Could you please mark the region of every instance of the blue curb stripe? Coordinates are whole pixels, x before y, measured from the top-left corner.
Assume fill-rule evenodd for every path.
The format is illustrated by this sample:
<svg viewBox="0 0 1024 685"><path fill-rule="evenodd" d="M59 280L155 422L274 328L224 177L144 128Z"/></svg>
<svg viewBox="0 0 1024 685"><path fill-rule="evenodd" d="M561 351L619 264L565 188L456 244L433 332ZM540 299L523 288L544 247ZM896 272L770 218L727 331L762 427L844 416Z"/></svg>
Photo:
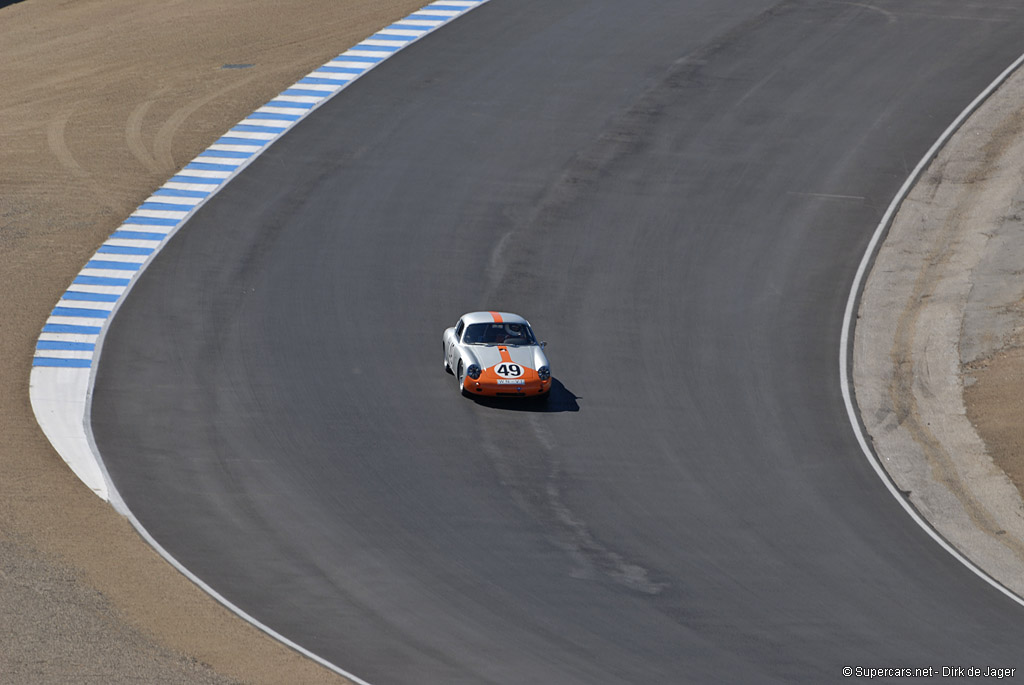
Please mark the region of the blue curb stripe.
<svg viewBox="0 0 1024 685"><path fill-rule="evenodd" d="M203 191L186 190L167 188L160 188L153 193L157 196L189 197L199 199L204 199L210 196L211 192Z"/></svg>
<svg viewBox="0 0 1024 685"><path fill-rule="evenodd" d="M251 119L257 119L278 120L294 122L299 120L305 115L295 114L290 114L266 112L258 112L258 111L251 114L246 118ZM279 131L283 131L285 129L279 129Z"/></svg>
<svg viewBox="0 0 1024 685"><path fill-rule="evenodd" d="M365 70L357 67L324 66L323 66L317 69L314 73L319 74L350 74L357 75L365 72ZM342 83L351 83L351 80L345 81Z"/></svg>
<svg viewBox="0 0 1024 685"><path fill-rule="evenodd" d="M68 300L92 301L103 302L115 302L121 297L119 295L99 293L83 292L69 290L64 293L61 299Z"/></svg>
<svg viewBox="0 0 1024 685"><path fill-rule="evenodd" d="M261 133L277 135L283 132L288 127L277 127L257 125L247 124L239 124L232 128L229 132L240 132Z"/></svg>
<svg viewBox="0 0 1024 685"><path fill-rule="evenodd" d="M98 249L97 253L108 254L136 255L145 256L152 254L156 248L118 246L108 245L103 245Z"/></svg>
<svg viewBox="0 0 1024 685"><path fill-rule="evenodd" d="M310 109L314 107L314 103L310 103L274 100L267 103L265 107L283 108L306 109Z"/></svg>
<svg viewBox="0 0 1024 685"><path fill-rule="evenodd" d="M182 219L170 219L153 217L137 216L133 215L124 220L124 224L163 226L172 227L177 225Z"/></svg>
<svg viewBox="0 0 1024 685"><path fill-rule="evenodd" d="M189 163L185 166L185 170L219 171L224 171L229 172L233 171L238 167L235 165L198 162L194 161Z"/></svg>
<svg viewBox="0 0 1024 685"><path fill-rule="evenodd" d="M109 311L105 310L86 309L82 308L59 307L55 307L50 316L59 316L85 318L101 318L106 319L109 315Z"/></svg>
<svg viewBox="0 0 1024 685"><path fill-rule="evenodd" d="M102 260L91 260L87 263L85 268L94 269L133 271L137 271L143 263L137 262L104 261Z"/></svg>
<svg viewBox="0 0 1024 685"><path fill-rule="evenodd" d="M62 333L75 334L98 335L102 329L94 326L85 326L66 324L58 324L46 323L43 328L43 333Z"/></svg>
<svg viewBox="0 0 1024 685"><path fill-rule="evenodd" d="M302 80L308 84L328 85L340 88L347 85L352 82L349 80L339 80L326 78L312 77L308 77Z"/></svg>
<svg viewBox="0 0 1024 685"><path fill-rule="evenodd" d="M95 351L95 343L76 342L41 340L37 342L36 350L63 350L86 351Z"/></svg>
<svg viewBox="0 0 1024 685"><path fill-rule="evenodd" d="M191 210L191 206L171 203L147 202L139 206L139 209L150 210L168 211L187 212Z"/></svg>
<svg viewBox="0 0 1024 685"><path fill-rule="evenodd" d="M397 52L402 46L383 46L369 45L362 43L350 49L353 51L366 52L373 52L380 53L381 58L389 57L392 53Z"/></svg>
<svg viewBox="0 0 1024 685"><path fill-rule="evenodd" d="M126 286L131 283L131 279L124 279L108 277L103 277L80 275L74 279L73 283L79 285L114 286Z"/></svg>
<svg viewBox="0 0 1024 685"><path fill-rule="evenodd" d="M68 359L40 357L33 358L33 366L56 367L90 368L92 364L92 359Z"/></svg>
<svg viewBox="0 0 1024 685"><path fill-rule="evenodd" d="M167 234L161 233L154 233L133 231L117 230L111 236L111 238L131 240L138 240L161 241L165 238Z"/></svg>
<svg viewBox="0 0 1024 685"><path fill-rule="evenodd" d="M327 91L317 90L308 90L292 88L282 92L281 95L308 97L315 97L321 99L325 98L329 94Z"/></svg>
<svg viewBox="0 0 1024 685"><path fill-rule="evenodd" d="M265 146L270 141L266 140L249 138L235 137L229 137L225 136L217 140L215 144L220 145L236 145L251 146L258 149L253 152L259 152L258 148Z"/></svg>
<svg viewBox="0 0 1024 685"><path fill-rule="evenodd" d="M198 177L182 175L175 175L167 182L173 182L177 183L190 184L219 185L223 179L214 179L206 177Z"/></svg>
<svg viewBox="0 0 1024 685"><path fill-rule="evenodd" d="M203 157L234 158L242 160L247 159L253 155L256 151L238 151L216 150L207 150L200 154L197 160Z"/></svg>
<svg viewBox="0 0 1024 685"><path fill-rule="evenodd" d="M379 57L360 55L350 55L346 53L342 53L342 54L330 61L347 61L366 62L370 66L381 62L387 57Z"/></svg>
<svg viewBox="0 0 1024 685"><path fill-rule="evenodd" d="M382 41L397 43L408 43L415 39L415 37L401 35L385 34L378 33L373 35L367 40ZM404 46L400 45L390 46L381 46L396 50Z"/></svg>

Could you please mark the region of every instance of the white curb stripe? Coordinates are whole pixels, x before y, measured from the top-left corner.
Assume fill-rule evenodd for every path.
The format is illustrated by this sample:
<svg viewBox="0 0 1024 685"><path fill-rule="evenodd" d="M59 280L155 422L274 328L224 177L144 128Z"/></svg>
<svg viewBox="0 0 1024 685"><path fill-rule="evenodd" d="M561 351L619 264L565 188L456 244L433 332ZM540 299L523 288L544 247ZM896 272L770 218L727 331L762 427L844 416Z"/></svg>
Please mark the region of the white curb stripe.
<svg viewBox="0 0 1024 685"><path fill-rule="evenodd" d="M110 238L104 244L105 246L118 247L143 248L155 248L153 241L149 241L129 239L122 239Z"/></svg>
<svg viewBox="0 0 1024 685"><path fill-rule="evenodd" d="M326 96L307 96L285 95L280 95L275 98L274 102L287 102L306 103L313 104L322 101Z"/></svg>
<svg viewBox="0 0 1024 685"><path fill-rule="evenodd" d="M391 52L376 50L362 50L355 48L345 52L342 56L363 57L371 57L384 59L392 54Z"/></svg>
<svg viewBox="0 0 1024 685"><path fill-rule="evenodd" d="M57 350L37 350L37 355L49 358L70 359L93 359L93 352L89 351Z"/></svg>
<svg viewBox="0 0 1024 685"><path fill-rule="evenodd" d="M87 306L92 309L102 309L109 312L112 311L116 303L114 302L88 302ZM72 300L60 299L56 306L65 308L80 307L87 303L79 300Z"/></svg>
<svg viewBox="0 0 1024 685"><path fill-rule="evenodd" d="M88 342L93 343L98 339L98 334L93 335L83 334L57 333L44 333L39 336L39 341L55 341L78 342Z"/></svg>
<svg viewBox="0 0 1024 685"><path fill-rule="evenodd" d="M400 48L406 45L408 41L400 40L390 40L368 39L361 44L369 46L376 46Z"/></svg>
<svg viewBox="0 0 1024 685"><path fill-rule="evenodd" d="M135 263L140 264L145 261L148 255L121 254L113 253L101 253L97 252L96 259L101 258L105 261L110 262L114 262Z"/></svg>
<svg viewBox="0 0 1024 685"><path fill-rule="evenodd" d="M182 175L186 175L194 177L224 180L233 174L231 171L222 171L198 169L193 169L189 168L182 171Z"/></svg>
<svg viewBox="0 0 1024 685"><path fill-rule="evenodd" d="M343 86L339 85L333 85L313 83L305 83L301 86L307 90L314 90L323 91L327 93L332 93L338 90Z"/></svg>
<svg viewBox="0 0 1024 685"><path fill-rule="evenodd" d="M425 34L428 30L402 29L392 29L383 29L377 33L380 35L392 35L406 37L417 37Z"/></svg>
<svg viewBox="0 0 1024 685"><path fill-rule="evenodd" d="M359 56L350 52L346 52L319 67L308 75L307 78L311 77L331 79L354 79L380 62L378 61L365 61L354 58ZM381 57L376 52L372 57ZM336 71L341 68L347 71Z"/></svg>
<svg viewBox="0 0 1024 685"><path fill-rule="evenodd" d="M191 191L209 191L209 185L204 185L192 183L185 183L173 181L170 181L164 184L163 189L169 189Z"/></svg>
<svg viewBox="0 0 1024 685"><path fill-rule="evenodd" d="M159 203L181 205L187 208L191 208L203 202L204 198L198 198L183 196L161 195L153 195L146 199L146 204L153 203Z"/></svg>
<svg viewBox="0 0 1024 685"><path fill-rule="evenodd" d="M404 26L406 25L411 26L417 26L430 28L435 27L445 22L440 19L410 19L406 18L399 23ZM414 14L409 16L415 16Z"/></svg>
<svg viewBox="0 0 1024 685"><path fill-rule="evenodd" d="M298 115L302 113L302 110L279 107L265 106L258 109L258 112L275 114Z"/></svg>
<svg viewBox="0 0 1024 685"><path fill-rule="evenodd" d="M255 141L269 141L274 139L276 135L272 133L264 133L230 130L227 135L233 138L238 138L251 139Z"/></svg>
<svg viewBox="0 0 1024 685"><path fill-rule="evenodd" d="M93 285L75 284L71 287L76 291L110 295L115 295L119 297L128 289L124 286L105 286Z"/></svg>
<svg viewBox="0 0 1024 685"><path fill-rule="evenodd" d="M161 218L180 219L184 217L189 212L186 210L179 211L157 210L151 210L141 209L133 212L132 217L139 217Z"/></svg>
<svg viewBox="0 0 1024 685"><path fill-rule="evenodd" d="M51 315L47 320L46 324L68 325L75 326L98 327L104 327L110 317L102 318L75 317L69 316ZM51 355L44 355L40 354L39 356L49 357Z"/></svg>

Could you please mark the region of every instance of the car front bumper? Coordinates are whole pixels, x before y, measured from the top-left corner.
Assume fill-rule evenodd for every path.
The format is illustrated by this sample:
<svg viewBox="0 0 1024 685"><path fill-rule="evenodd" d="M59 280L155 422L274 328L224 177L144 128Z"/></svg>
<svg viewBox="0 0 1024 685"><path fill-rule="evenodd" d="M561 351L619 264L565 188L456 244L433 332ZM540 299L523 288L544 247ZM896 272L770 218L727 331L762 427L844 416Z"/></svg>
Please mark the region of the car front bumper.
<svg viewBox="0 0 1024 685"><path fill-rule="evenodd" d="M515 383L481 378L477 379L466 377L463 382L463 388L466 393L474 396L495 397L537 397L545 395L550 391L552 381L536 378Z"/></svg>

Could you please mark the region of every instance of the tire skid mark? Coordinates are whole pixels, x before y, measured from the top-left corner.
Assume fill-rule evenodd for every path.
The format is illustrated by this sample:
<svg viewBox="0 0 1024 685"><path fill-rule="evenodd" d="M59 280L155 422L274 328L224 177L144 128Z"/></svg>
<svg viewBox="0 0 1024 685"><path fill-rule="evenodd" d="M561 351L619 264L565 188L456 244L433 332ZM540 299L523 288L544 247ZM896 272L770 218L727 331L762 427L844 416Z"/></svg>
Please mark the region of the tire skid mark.
<svg viewBox="0 0 1024 685"><path fill-rule="evenodd" d="M155 174L167 174L171 169L171 165L161 165L147 147L142 131L144 120L150 109L160 95L168 89L163 88L155 92L152 98L141 103L131 111L127 120L125 130L126 141L129 150L137 160L151 172Z"/></svg>
<svg viewBox="0 0 1024 685"><path fill-rule="evenodd" d="M566 553L575 566L571 576L582 580L611 581L632 591L647 595L658 594L669 586L651 580L649 571L601 543L595 536L586 521L568 505L564 497L566 476L554 440L534 421L533 434L540 444L524 452L532 456L525 462L521 455L515 460L509 460L507 454L489 436L494 432L486 430L481 437L482 449L488 456L502 484L507 490L512 501L524 512L539 523L548 534L548 542Z"/></svg>
<svg viewBox="0 0 1024 685"><path fill-rule="evenodd" d="M46 127L48 146L62 166L75 176L79 178L87 178L91 176L78 162L67 145L65 131L73 112L69 110L60 114L49 121Z"/></svg>
<svg viewBox="0 0 1024 685"><path fill-rule="evenodd" d="M108 209L114 211L124 211L117 204L109 199L110 195L95 176L77 160L67 143L66 131L70 121L76 110L72 108L59 114L48 122L45 127L48 146L61 166L82 183L95 198L102 198L102 204Z"/></svg>

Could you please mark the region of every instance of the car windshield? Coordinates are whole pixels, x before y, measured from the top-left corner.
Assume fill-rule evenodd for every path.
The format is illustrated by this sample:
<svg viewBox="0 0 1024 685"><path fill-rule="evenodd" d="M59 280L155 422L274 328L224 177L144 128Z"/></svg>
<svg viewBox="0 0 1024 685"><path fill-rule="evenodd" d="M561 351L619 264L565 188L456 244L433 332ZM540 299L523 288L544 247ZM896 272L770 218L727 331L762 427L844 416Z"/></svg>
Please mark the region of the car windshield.
<svg viewBox="0 0 1024 685"><path fill-rule="evenodd" d="M463 344L498 345L536 345L536 340L530 327L525 323L487 323L469 324L464 333Z"/></svg>

